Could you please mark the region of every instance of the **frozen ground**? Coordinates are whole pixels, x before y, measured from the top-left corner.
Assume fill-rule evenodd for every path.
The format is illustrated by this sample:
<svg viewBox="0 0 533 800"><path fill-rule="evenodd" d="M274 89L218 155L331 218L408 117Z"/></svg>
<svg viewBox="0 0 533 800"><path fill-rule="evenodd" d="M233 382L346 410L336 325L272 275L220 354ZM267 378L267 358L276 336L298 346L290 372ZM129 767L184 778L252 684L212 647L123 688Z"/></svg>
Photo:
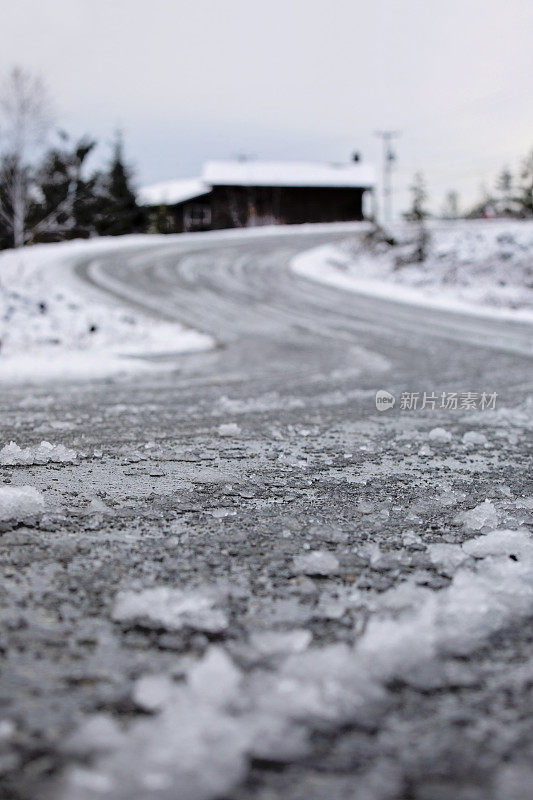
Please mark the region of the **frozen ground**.
<svg viewBox="0 0 533 800"><path fill-rule="evenodd" d="M438 308L533 322L533 222L505 220L435 221L425 224L428 236L426 260L422 263L411 262L421 227L414 223L397 224L388 231L398 242L397 246L359 236L349 238L337 245L326 245L299 255L293 262L293 268L299 274L318 281L360 293Z"/></svg>
<svg viewBox="0 0 533 800"><path fill-rule="evenodd" d="M346 237L346 233L239 237L223 242L200 238L149 251L106 255L95 274L82 262L78 273L119 293L131 291L222 343L217 349L161 359L164 368L84 383L0 389L0 605L0 795L8 800L455 800L530 800L533 742L533 541L529 528L533 503L528 471L531 434L531 328L521 323L433 311L347 293L297 277L289 267L297 251ZM393 408L379 413L374 402L377 389L386 389L397 399ZM401 406L404 394L420 394L417 410ZM482 394L496 394L495 407L480 408ZM438 399L421 409L423 392Z"/></svg>

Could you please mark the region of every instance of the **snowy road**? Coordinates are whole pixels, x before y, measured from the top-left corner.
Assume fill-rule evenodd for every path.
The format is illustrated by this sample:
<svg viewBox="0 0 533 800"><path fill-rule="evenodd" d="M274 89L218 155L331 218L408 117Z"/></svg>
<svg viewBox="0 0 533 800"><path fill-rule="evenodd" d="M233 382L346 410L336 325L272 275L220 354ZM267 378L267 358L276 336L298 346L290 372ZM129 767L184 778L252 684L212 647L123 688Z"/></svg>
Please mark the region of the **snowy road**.
<svg viewBox="0 0 533 800"><path fill-rule="evenodd" d="M151 356L166 369L97 383L1 389L1 439L27 447L45 440L76 450L76 458L47 463L0 467L5 480L39 489L48 510L25 527L2 522L1 556L0 791L8 798L71 800L217 800L523 800L532 782L533 552L526 526L532 506L527 457L531 423L531 332L525 325L428 310L347 293L300 278L290 270L290 259L301 250L347 235L322 232L220 239L200 237L78 262L77 275L111 293L213 336L220 346L200 354ZM379 388L395 395L395 408L379 413L374 402Z"/></svg>

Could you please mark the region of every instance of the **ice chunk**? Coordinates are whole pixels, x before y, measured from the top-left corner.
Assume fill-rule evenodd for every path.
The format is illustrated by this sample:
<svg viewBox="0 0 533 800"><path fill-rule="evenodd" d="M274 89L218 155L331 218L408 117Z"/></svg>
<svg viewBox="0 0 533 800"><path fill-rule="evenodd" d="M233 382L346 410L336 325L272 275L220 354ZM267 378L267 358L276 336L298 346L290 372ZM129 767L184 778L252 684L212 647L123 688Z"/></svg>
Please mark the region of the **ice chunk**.
<svg viewBox="0 0 533 800"><path fill-rule="evenodd" d="M420 663L433 658L436 653L435 599L429 590L418 588L418 595L423 604L415 611L406 611L399 616L371 617L363 634L356 647L356 654L376 677L385 682L396 676L404 674Z"/></svg>
<svg viewBox="0 0 533 800"><path fill-rule="evenodd" d="M463 444L469 447L474 447L478 445L483 446L488 445L488 441L486 437L483 433L476 431L468 431L463 434L462 440Z"/></svg>
<svg viewBox="0 0 533 800"><path fill-rule="evenodd" d="M235 423L226 423L224 424L220 424L218 428L218 432L220 436L225 437L237 436L241 433L241 429L239 425Z"/></svg>
<svg viewBox="0 0 533 800"><path fill-rule="evenodd" d="M188 677L188 684L202 701L206 701L215 706L227 704L236 698L242 677L241 673L222 647L211 647L202 660L191 668Z"/></svg>
<svg viewBox="0 0 533 800"><path fill-rule="evenodd" d="M514 761L505 765L498 774L495 780L493 796L507 800L530 800L531 796L531 788L533 785L533 767L525 760L523 761Z"/></svg>
<svg viewBox="0 0 533 800"><path fill-rule="evenodd" d="M62 746L62 751L71 755L82 757L99 753L104 753L123 744L125 737L115 720L107 714L102 713L93 715L84 720L76 730Z"/></svg>
<svg viewBox="0 0 533 800"><path fill-rule="evenodd" d="M379 710L385 696L382 688L375 681L372 675L355 659L351 648L344 644L334 644L319 648L309 648L305 652L289 656L274 675L256 674L251 691L255 696L258 709L280 717L303 723L311 727L325 727L358 721L362 724L372 724L372 718Z"/></svg>
<svg viewBox="0 0 533 800"><path fill-rule="evenodd" d="M105 504L101 499L97 498L93 498L83 512L87 515L98 514L109 515L113 515L114 511Z"/></svg>
<svg viewBox="0 0 533 800"><path fill-rule="evenodd" d="M240 721L199 700L197 696L184 687L171 704L156 716L136 721L129 728L124 743L100 758L92 768L69 770L64 777L57 800L97 800L102 798L136 800L164 800L179 796L180 800L210 800L229 795L234 786L245 777L246 751L250 744L251 731L243 727Z"/></svg>
<svg viewBox="0 0 533 800"><path fill-rule="evenodd" d="M312 635L310 631L303 629L295 629L290 631L275 631L275 630L256 632L251 635L250 640L252 646L260 655L269 657L302 652L308 647L312 639Z"/></svg>
<svg viewBox="0 0 533 800"><path fill-rule="evenodd" d="M13 441L0 450L0 464L13 466L14 465L22 465L45 464L50 462L61 463L74 462L77 457L76 451L67 448L63 445L54 445L46 441L42 441L39 446L22 448Z"/></svg>
<svg viewBox="0 0 533 800"><path fill-rule="evenodd" d="M508 556L523 557L529 554L533 555L533 538L525 531L517 530L496 530L482 536L477 537L466 542L462 545L462 549L466 554L471 555L477 558L482 558L488 556Z"/></svg>
<svg viewBox="0 0 533 800"><path fill-rule="evenodd" d="M320 597L317 604L313 610L313 614L316 618L333 619L340 619L346 613L346 602L325 592Z"/></svg>
<svg viewBox="0 0 533 800"><path fill-rule="evenodd" d="M419 545L423 542L421 536L411 529L409 529L402 534L402 541L405 546L415 545Z"/></svg>
<svg viewBox="0 0 533 800"><path fill-rule="evenodd" d="M449 443L452 439L452 434L448 431L441 427L438 427L431 430L428 435L429 440L442 443Z"/></svg>
<svg viewBox="0 0 533 800"><path fill-rule="evenodd" d="M4 485L0 487L0 520L4 521L13 520L19 521L27 518L42 515L45 505L43 496L38 490L30 486L23 486L17 487Z"/></svg>
<svg viewBox="0 0 533 800"><path fill-rule="evenodd" d="M162 628L177 631L186 627L210 633L220 633L228 627L228 618L223 610L215 607L217 597L212 593L200 590L187 591L165 586L161 586L136 592L132 591L120 592L117 596L112 615L115 621L134 623L142 627L157 629Z"/></svg>
<svg viewBox="0 0 533 800"><path fill-rule="evenodd" d="M171 699L175 691L176 685L168 675L147 675L138 679L135 683L133 690L133 700L138 707L146 711L151 712L162 709Z"/></svg>
<svg viewBox="0 0 533 800"><path fill-rule="evenodd" d="M430 557L434 565L448 574L453 574L462 563L467 560L468 556L466 552L458 545L446 543L434 543L428 545L427 550Z"/></svg>
<svg viewBox="0 0 533 800"><path fill-rule="evenodd" d="M466 527L473 530L481 530L484 528L492 528L496 527L498 521L498 517L496 509L492 503L487 499L470 510L457 515L454 521L462 523Z"/></svg>
<svg viewBox="0 0 533 800"><path fill-rule="evenodd" d="M15 734L16 730L15 725L11 720L5 719L0 719L0 743L5 742L12 738Z"/></svg>
<svg viewBox="0 0 533 800"><path fill-rule="evenodd" d="M249 754L256 758L273 762L286 763L297 760L308 754L309 750L309 734L305 726L288 721L283 717L265 712L260 714L256 714L248 723L254 734L248 750Z"/></svg>
<svg viewBox="0 0 533 800"><path fill-rule="evenodd" d="M319 575L324 576L337 574L339 570L339 563L337 558L332 554L327 551L320 550L314 551L307 554L295 556L294 561L294 567L297 572L307 575Z"/></svg>
<svg viewBox="0 0 533 800"><path fill-rule="evenodd" d="M418 451L418 455L424 457L429 457L433 455L433 452L430 447L426 444L425 444L420 447Z"/></svg>
<svg viewBox="0 0 533 800"><path fill-rule="evenodd" d="M448 490L436 498L438 503L440 506L449 507L458 504L466 499L466 494L463 492L451 490Z"/></svg>

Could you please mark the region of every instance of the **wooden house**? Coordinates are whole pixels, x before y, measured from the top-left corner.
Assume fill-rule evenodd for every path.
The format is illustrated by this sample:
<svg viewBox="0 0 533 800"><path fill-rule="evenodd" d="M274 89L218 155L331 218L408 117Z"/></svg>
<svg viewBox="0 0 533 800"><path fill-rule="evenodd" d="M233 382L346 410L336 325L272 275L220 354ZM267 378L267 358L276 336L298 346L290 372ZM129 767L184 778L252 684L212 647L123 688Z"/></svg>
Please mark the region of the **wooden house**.
<svg viewBox="0 0 533 800"><path fill-rule="evenodd" d="M162 232L184 232L275 224L294 224L362 220L364 216L363 196L373 190L375 181L373 168L357 160L341 164L318 164L310 162L270 162L255 160L210 161L205 165L201 178L175 181L147 187L141 191L140 200L149 210L153 229Z"/></svg>

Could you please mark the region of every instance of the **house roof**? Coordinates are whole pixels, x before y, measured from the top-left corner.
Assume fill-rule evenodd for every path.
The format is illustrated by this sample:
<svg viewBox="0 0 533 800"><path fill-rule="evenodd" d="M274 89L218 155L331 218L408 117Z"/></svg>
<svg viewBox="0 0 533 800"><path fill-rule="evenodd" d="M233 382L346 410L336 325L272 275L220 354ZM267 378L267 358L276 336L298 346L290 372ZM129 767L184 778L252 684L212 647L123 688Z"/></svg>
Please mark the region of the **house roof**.
<svg viewBox="0 0 533 800"><path fill-rule="evenodd" d="M316 187L331 187L372 188L375 183L375 172L371 165L354 162L339 164L323 164L312 162L299 162L285 161L281 162L252 160L237 160L233 161L212 161L205 164L202 174L202 180L209 185Z"/></svg>
<svg viewBox="0 0 533 800"><path fill-rule="evenodd" d="M370 188L375 185L375 172L373 166L356 162L337 164L323 164L312 162L296 162L290 161L276 162L252 160L208 161L204 166L201 178L180 179L153 184L142 188L138 194L138 199L141 204L149 206L166 205L173 205L200 197L210 192L213 186L219 185L240 186L266 186L293 187Z"/></svg>
<svg viewBox="0 0 533 800"><path fill-rule="evenodd" d="M138 194L138 199L141 204L150 206L163 205L172 205L199 197L211 191L211 186L207 185L200 178L192 178L190 179L181 179L153 184L142 188Z"/></svg>

